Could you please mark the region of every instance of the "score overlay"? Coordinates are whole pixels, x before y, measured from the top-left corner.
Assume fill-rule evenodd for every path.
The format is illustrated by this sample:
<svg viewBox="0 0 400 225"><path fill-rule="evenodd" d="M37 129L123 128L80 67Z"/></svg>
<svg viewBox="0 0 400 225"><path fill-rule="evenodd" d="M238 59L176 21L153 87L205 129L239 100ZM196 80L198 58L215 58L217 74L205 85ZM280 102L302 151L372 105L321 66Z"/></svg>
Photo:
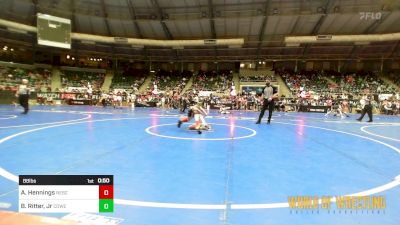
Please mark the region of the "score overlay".
<svg viewBox="0 0 400 225"><path fill-rule="evenodd" d="M79 212L98 213L114 211L114 202L113 175L19 175L19 212L34 213L58 213Z"/></svg>

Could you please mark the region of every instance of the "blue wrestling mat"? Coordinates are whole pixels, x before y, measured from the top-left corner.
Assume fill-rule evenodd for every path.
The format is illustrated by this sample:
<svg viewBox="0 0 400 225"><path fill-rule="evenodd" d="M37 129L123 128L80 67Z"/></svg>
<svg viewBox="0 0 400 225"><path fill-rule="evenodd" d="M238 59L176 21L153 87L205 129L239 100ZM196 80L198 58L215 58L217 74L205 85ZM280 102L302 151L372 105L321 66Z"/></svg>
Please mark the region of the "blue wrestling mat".
<svg viewBox="0 0 400 225"><path fill-rule="evenodd" d="M373 123L356 122L357 114L344 119L334 117L324 118L324 114L312 113L292 113L274 112L271 124L254 124L259 113L235 111L225 116L213 111L206 118L213 128L200 134L186 129L191 123L184 123L181 128L176 127L180 115L177 110L165 110L148 108L122 109L76 106L34 106L28 115L20 115L21 109L8 106L0 106L0 210L18 211L18 174L114 174L114 213L97 214L111 219L108 224L163 225L213 225L218 224L241 225L292 225L297 224L352 225L356 224L371 225L399 225L400 218L400 117L375 115ZM334 197L348 195L377 197L384 202L374 209L349 207L338 208ZM305 209L288 204L290 199L304 196L324 197L330 195L331 208L323 208L319 203L317 208ZM60 218L73 216L66 214L41 214Z"/></svg>

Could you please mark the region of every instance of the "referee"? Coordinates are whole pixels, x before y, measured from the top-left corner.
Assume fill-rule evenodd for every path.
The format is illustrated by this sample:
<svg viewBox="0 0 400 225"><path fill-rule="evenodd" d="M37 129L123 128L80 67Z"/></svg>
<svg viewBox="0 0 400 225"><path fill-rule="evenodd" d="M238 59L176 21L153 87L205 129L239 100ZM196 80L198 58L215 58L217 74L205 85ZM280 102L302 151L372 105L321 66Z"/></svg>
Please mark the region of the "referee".
<svg viewBox="0 0 400 225"><path fill-rule="evenodd" d="M20 85L18 85L18 87L16 95L18 97L19 103L24 109L24 113L23 111L22 114L27 114L29 110L29 102L28 104L29 98L29 93L28 80L26 79L22 79L22 81Z"/></svg>
<svg viewBox="0 0 400 225"><path fill-rule="evenodd" d="M372 101L371 97L365 96L363 100L365 101L365 104L363 110L361 111L361 115L357 120L361 122L366 113L368 114L369 120L366 122L373 122L372 105L371 101Z"/></svg>
<svg viewBox="0 0 400 225"><path fill-rule="evenodd" d="M271 80L266 80L266 85L263 90L262 95L263 101L263 105L261 111L261 112L257 121L256 124L260 124L266 110L267 108L269 111L269 112L267 124L270 124L270 119L271 121L272 114L274 107L274 98L278 98L278 94L276 90L271 86L270 81Z"/></svg>

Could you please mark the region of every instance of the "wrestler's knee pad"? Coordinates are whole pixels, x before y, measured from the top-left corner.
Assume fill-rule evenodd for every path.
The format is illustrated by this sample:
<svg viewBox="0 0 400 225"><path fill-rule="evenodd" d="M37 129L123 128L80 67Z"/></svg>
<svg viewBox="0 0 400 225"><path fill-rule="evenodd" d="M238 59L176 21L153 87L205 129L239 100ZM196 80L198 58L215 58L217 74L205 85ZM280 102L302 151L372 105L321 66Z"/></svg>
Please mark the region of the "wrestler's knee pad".
<svg viewBox="0 0 400 225"><path fill-rule="evenodd" d="M183 122L188 122L189 120L189 118L184 116L180 118L180 121Z"/></svg>

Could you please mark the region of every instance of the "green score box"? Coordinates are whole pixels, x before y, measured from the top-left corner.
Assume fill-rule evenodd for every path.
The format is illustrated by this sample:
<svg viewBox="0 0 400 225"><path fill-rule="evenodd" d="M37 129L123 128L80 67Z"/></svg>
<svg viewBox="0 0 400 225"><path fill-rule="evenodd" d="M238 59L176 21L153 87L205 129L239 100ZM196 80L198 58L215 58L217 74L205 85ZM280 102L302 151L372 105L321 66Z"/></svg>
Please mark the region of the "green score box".
<svg viewBox="0 0 400 225"><path fill-rule="evenodd" d="M113 212L114 210L114 204L113 199L99 199L99 211L100 213L107 212Z"/></svg>

